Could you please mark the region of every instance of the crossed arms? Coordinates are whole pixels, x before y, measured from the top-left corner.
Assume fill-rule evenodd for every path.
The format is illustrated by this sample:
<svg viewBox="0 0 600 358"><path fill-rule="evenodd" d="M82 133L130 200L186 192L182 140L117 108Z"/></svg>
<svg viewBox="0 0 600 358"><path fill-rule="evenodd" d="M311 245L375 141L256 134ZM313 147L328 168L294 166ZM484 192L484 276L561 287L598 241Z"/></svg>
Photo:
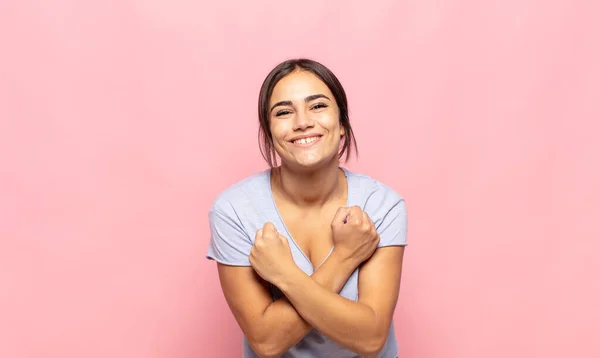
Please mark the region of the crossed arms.
<svg viewBox="0 0 600 358"><path fill-rule="evenodd" d="M278 241L273 234L271 239L256 240L253 248L252 267L243 267L217 264L221 285L227 302L248 341L258 355L265 358L278 357L303 338L313 327L343 347L366 357L375 357L386 342L399 292L404 246L391 246L378 248L366 259L348 249L351 245L336 244L331 255L310 277L295 265L281 265L275 270L265 263L268 258L261 250L281 256L283 251L277 252L277 245L286 245L287 241ZM358 277L359 298L357 303L338 295L350 276L360 264L360 269ZM283 292L284 296L274 302L268 288L269 281Z"/></svg>

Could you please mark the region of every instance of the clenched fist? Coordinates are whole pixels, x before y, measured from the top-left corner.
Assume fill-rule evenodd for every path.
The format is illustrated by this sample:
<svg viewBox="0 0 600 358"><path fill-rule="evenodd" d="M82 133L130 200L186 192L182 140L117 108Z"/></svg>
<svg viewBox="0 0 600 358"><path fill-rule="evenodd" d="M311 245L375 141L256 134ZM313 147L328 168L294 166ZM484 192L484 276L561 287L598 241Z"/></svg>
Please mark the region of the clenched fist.
<svg viewBox="0 0 600 358"><path fill-rule="evenodd" d="M331 223L332 234L335 248L345 259L350 259L358 266L372 255L379 243L379 236L372 221L368 215L357 206L347 208L343 207L339 208Z"/></svg>
<svg viewBox="0 0 600 358"><path fill-rule="evenodd" d="M264 280L276 285L276 282L291 269L295 266L287 238L278 233L275 227L272 223L268 222L262 228L258 230L255 237L255 241L250 253L249 260L254 269Z"/></svg>

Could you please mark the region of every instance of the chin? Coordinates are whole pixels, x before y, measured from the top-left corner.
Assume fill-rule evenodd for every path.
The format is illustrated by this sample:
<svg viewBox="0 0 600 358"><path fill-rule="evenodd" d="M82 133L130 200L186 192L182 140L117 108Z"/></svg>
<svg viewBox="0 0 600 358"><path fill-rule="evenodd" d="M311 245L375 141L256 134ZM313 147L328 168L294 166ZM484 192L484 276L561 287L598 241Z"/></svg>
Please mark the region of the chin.
<svg viewBox="0 0 600 358"><path fill-rule="evenodd" d="M338 165L339 163L333 159L338 158L334 155L332 159L332 157L308 158L301 160L295 159L297 160L286 161L285 164L286 166L305 171L314 171L332 165Z"/></svg>

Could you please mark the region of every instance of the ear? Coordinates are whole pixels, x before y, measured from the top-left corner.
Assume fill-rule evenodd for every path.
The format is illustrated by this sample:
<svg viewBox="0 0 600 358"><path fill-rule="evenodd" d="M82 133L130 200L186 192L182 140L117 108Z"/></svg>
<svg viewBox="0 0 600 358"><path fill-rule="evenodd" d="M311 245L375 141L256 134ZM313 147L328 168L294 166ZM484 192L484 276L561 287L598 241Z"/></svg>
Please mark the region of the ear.
<svg viewBox="0 0 600 358"><path fill-rule="evenodd" d="M340 133L340 134L342 138L345 134L345 127L341 126Z"/></svg>

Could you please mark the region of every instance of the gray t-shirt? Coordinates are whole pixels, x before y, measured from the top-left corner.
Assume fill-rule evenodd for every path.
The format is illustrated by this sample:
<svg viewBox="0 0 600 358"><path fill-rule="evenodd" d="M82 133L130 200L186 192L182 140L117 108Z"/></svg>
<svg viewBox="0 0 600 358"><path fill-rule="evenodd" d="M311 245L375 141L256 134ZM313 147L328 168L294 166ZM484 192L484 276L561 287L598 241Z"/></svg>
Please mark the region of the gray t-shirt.
<svg viewBox="0 0 600 358"><path fill-rule="evenodd" d="M207 258L224 264L238 266L250 266L249 257L256 233L267 222L272 222L280 234L288 238L294 261L306 274L311 275L316 269L294 241L284 224L275 203L270 184L270 169L250 176L234 184L222 192L215 201L209 212L209 219L211 234ZM347 177L348 189L347 206L358 206L369 215L375 225L380 238L379 247L406 245L407 223L405 200L388 186L370 177L341 168ZM309 358L318 357L353 358L359 355L338 345L319 332L314 328L299 342L288 350L282 358ZM340 292L341 296L354 301L358 301L358 269L356 269ZM386 343L378 358L394 358L398 356L398 349L392 322ZM258 358L244 336L243 343L243 358ZM270 284L273 300L280 298L283 294L275 287Z"/></svg>

